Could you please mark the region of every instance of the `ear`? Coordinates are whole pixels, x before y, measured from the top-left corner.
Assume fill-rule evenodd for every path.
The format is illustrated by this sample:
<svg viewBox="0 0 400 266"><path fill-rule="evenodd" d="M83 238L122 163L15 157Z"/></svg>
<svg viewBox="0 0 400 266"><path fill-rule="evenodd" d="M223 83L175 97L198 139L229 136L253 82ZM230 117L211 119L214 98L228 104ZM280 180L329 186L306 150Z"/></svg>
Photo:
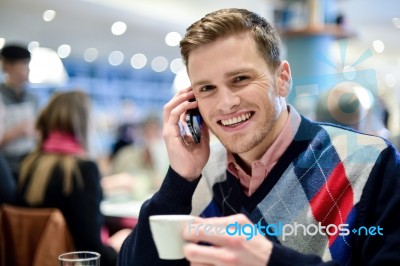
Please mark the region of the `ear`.
<svg viewBox="0 0 400 266"><path fill-rule="evenodd" d="M283 61L282 61L280 65L276 71L276 84L278 92L280 96L284 97L288 96L291 90L292 84L292 80L290 67L289 63L285 60Z"/></svg>

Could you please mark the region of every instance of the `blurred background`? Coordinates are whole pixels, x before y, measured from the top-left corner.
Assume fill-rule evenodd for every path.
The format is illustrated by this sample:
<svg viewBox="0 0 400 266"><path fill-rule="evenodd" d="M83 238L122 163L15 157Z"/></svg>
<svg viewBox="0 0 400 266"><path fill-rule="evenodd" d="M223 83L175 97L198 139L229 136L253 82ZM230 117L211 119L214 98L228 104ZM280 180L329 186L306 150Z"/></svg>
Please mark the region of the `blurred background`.
<svg viewBox="0 0 400 266"><path fill-rule="evenodd" d="M288 101L297 107L302 114L314 119L318 94L340 82L353 81L365 87L386 106L389 114L388 127L394 136L400 132L400 112L398 104L400 96L400 1L396 0L296 0L271 0L201 0L148 0L144 1L130 0L0 0L0 48L9 43L19 43L27 45L33 54L31 69L29 90L39 97L42 106L55 91L78 88L89 93L93 101L96 135L93 146L94 154L100 157L109 153L120 125L140 122L151 116L160 116L164 105L178 89L186 86L187 82L179 51L179 42L188 26L209 12L226 7L243 7L259 13L273 23L281 33L285 57L291 64L295 83Z"/></svg>

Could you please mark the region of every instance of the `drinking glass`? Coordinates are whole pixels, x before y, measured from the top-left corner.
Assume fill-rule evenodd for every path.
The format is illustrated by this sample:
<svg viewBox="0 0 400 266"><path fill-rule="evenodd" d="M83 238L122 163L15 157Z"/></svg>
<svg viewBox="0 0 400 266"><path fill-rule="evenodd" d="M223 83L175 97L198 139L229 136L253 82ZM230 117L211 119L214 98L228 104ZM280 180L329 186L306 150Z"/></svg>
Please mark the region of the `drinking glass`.
<svg viewBox="0 0 400 266"><path fill-rule="evenodd" d="M58 258L59 264L57 265L62 266L100 266L100 254L96 252L86 251L76 251L78 252L73 252L65 253L59 256Z"/></svg>

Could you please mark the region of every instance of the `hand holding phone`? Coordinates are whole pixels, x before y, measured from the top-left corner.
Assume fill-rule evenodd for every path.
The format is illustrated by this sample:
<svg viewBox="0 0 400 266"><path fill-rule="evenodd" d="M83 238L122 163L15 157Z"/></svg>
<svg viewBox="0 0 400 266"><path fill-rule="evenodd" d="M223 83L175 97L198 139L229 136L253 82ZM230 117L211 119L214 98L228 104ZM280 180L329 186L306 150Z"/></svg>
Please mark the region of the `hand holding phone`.
<svg viewBox="0 0 400 266"><path fill-rule="evenodd" d="M195 98L192 88L188 87L177 92L176 97L174 97L165 105L164 112L163 137L166 145L170 167L180 176L188 181L192 181L199 178L210 156L210 134L205 120L201 119L198 111L190 109L202 108L200 98L197 102L189 103L190 99ZM195 133L192 137L190 132ZM191 125L191 131L188 130ZM200 143L196 144L195 141Z"/></svg>
<svg viewBox="0 0 400 266"><path fill-rule="evenodd" d="M199 108L195 108L195 109L189 109L186 115L186 121L187 125L195 143L200 143L201 138L202 118L198 109ZM196 99L192 99L189 101L193 101Z"/></svg>

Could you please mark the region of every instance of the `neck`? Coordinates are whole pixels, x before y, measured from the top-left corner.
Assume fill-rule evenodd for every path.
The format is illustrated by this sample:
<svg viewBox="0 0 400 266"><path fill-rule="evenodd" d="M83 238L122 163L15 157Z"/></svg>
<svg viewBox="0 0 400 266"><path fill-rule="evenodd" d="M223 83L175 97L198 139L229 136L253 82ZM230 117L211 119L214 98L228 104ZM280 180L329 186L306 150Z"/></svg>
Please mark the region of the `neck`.
<svg viewBox="0 0 400 266"><path fill-rule="evenodd" d="M14 82L10 80L7 80L5 83L7 86L8 87L13 90L15 94L20 95L24 92L24 83L22 84L19 82Z"/></svg>
<svg viewBox="0 0 400 266"><path fill-rule="evenodd" d="M42 149L44 152L64 154L71 155L83 155L85 152L82 146L72 134L65 133L60 131L52 131L42 145Z"/></svg>

